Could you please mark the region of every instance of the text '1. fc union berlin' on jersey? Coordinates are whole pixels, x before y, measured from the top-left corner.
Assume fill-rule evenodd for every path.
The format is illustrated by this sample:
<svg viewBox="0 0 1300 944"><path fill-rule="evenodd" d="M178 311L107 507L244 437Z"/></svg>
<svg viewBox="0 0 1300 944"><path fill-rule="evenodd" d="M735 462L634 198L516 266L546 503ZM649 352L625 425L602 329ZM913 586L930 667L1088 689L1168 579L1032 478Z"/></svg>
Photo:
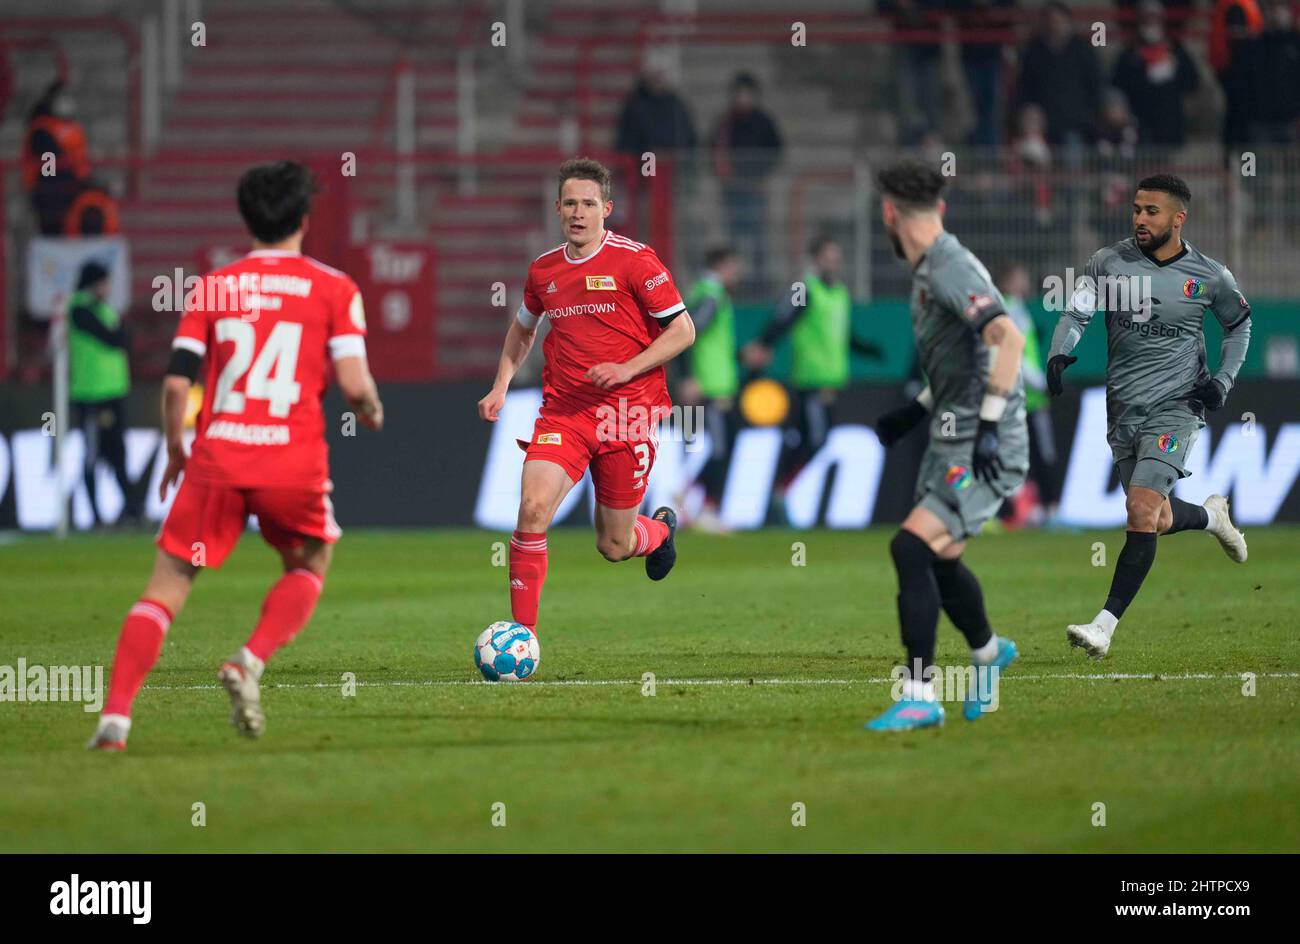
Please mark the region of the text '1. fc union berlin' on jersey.
<svg viewBox="0 0 1300 944"><path fill-rule="evenodd" d="M323 488L329 477L322 405L333 359L365 355L365 316L358 287L347 275L296 252L260 250L209 274L189 296L173 345L206 357L203 403L185 476L195 482L236 487Z"/></svg>

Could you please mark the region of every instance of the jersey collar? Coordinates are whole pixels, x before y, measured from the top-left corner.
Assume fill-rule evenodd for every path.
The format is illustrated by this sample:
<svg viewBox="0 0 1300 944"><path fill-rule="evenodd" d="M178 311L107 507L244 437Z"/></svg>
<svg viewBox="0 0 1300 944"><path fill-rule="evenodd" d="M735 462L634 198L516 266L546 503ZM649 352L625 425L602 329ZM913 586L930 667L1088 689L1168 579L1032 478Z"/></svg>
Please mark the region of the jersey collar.
<svg viewBox="0 0 1300 944"><path fill-rule="evenodd" d="M299 251L264 249L256 249L248 252L246 256L250 258L265 257L270 257L274 258L283 257L299 257L303 254Z"/></svg>
<svg viewBox="0 0 1300 944"><path fill-rule="evenodd" d="M568 245L567 240L562 249L562 254L566 262L576 266L587 262L598 255L608 241L612 231L605 230L601 242L596 251L592 253L588 256L580 259L574 259L568 256Z"/></svg>
<svg viewBox="0 0 1300 944"><path fill-rule="evenodd" d="M1180 251L1172 257L1162 261L1156 259L1148 254L1139 247L1139 251L1148 261L1161 268L1171 265L1184 257L1188 254L1189 248L1184 240Z"/></svg>

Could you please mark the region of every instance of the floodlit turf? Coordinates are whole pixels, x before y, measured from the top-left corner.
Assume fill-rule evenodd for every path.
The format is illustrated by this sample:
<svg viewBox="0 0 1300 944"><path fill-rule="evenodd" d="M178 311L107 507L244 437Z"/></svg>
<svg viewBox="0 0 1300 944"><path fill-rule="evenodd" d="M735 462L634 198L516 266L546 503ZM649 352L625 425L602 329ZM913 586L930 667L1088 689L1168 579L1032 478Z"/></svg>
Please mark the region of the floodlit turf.
<svg viewBox="0 0 1300 944"><path fill-rule="evenodd" d="M1300 530L1251 529L1249 564L1232 565L1207 534L1163 538L1152 576L1121 626L1109 660L1097 665L1065 644L1064 624L1091 618L1104 598L1121 533L997 535L974 541L966 559L983 580L995 628L1018 641L1023 655L1003 681L1000 710L972 725L951 704L944 729L887 736L863 731L862 723L889 704L888 670L899 655L887 530L680 537L678 567L664 583L650 583L639 560L612 566L601 559L587 530L552 531L538 681L508 686L475 682L470 646L484 625L509 616L504 568L493 567L495 534L480 532L350 532L343 540L313 623L268 668L267 735L256 743L236 736L214 676L220 662L248 635L277 559L251 534L221 572L205 575L170 633L162 660L136 705L130 752L118 756L83 751L95 717L68 703L0 703L0 851L372 851L478 850L1195 851L1300 851L1300 595L1296 582ZM153 551L147 534L17 540L0 547L0 665L108 665L122 615L142 589ZM945 619L940 628L940 664L962 664L965 646ZM1158 674L1161 678L1092 680L1064 676L1096 673ZM1257 695L1245 697L1238 674L1257 672ZM1107 567L1092 567L1095 541L1107 542ZM792 566L793 542L806 544L806 566ZM657 676L657 695L643 697L641 678ZM495 803L505 803L505 827L491 825ZM358 679L355 698L341 693L348 672ZM805 805L806 826L792 826L795 803ZM1105 804L1105 827L1093 826L1098 803ZM191 825L201 801L207 825Z"/></svg>

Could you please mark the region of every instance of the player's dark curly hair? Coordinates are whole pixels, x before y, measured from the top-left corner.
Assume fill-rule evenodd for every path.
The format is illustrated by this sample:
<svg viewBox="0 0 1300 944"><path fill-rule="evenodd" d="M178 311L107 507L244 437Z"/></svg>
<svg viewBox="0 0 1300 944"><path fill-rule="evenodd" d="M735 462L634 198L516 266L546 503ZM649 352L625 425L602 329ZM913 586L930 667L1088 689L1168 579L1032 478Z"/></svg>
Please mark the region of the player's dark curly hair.
<svg viewBox="0 0 1300 944"><path fill-rule="evenodd" d="M887 197L903 212L913 212L935 209L946 185L946 179L933 167L917 159L907 158L882 168L876 175L877 184L882 194Z"/></svg>
<svg viewBox="0 0 1300 944"><path fill-rule="evenodd" d="M317 191L312 174L306 167L294 161L279 161L252 167L242 175L238 186L237 200L240 213L253 236L259 241L265 243L279 242L296 232L302 225L303 218L309 214L312 195Z"/></svg>
<svg viewBox="0 0 1300 944"><path fill-rule="evenodd" d="M592 180L600 186L603 200L607 201L611 199L611 175L609 169L598 161L585 157L576 157L565 161L559 168L557 192L562 190L564 183L569 179Z"/></svg>
<svg viewBox="0 0 1300 944"><path fill-rule="evenodd" d="M1139 181L1137 189L1149 191L1165 192L1176 198L1183 204L1184 208L1190 203L1191 197L1190 189L1183 179L1173 174L1161 173L1146 177Z"/></svg>

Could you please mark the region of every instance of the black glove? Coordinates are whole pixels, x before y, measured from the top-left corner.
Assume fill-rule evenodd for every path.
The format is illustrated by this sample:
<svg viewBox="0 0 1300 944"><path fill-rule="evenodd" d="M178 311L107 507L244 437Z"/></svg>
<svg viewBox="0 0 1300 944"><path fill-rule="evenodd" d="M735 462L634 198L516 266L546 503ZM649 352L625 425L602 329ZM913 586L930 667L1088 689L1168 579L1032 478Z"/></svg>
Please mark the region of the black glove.
<svg viewBox="0 0 1300 944"><path fill-rule="evenodd" d="M1049 393L1054 397L1060 395L1063 391L1061 376L1065 369L1077 361L1077 357L1064 354L1059 354L1050 358L1047 365L1046 377Z"/></svg>
<svg viewBox="0 0 1300 944"><path fill-rule="evenodd" d="M1208 411L1215 411L1223 407L1226 397L1226 393L1224 389L1218 382L1211 378L1196 386L1192 392L1192 396L1201 402Z"/></svg>
<svg viewBox="0 0 1300 944"><path fill-rule="evenodd" d="M905 435L929 413L918 400L912 400L908 405L884 414L875 423L878 439L885 448L891 446Z"/></svg>
<svg viewBox="0 0 1300 944"><path fill-rule="evenodd" d="M1003 470L1003 466L998 455L999 441L997 422L981 419L975 439L972 461L972 469L975 477L989 484L993 484Z"/></svg>

